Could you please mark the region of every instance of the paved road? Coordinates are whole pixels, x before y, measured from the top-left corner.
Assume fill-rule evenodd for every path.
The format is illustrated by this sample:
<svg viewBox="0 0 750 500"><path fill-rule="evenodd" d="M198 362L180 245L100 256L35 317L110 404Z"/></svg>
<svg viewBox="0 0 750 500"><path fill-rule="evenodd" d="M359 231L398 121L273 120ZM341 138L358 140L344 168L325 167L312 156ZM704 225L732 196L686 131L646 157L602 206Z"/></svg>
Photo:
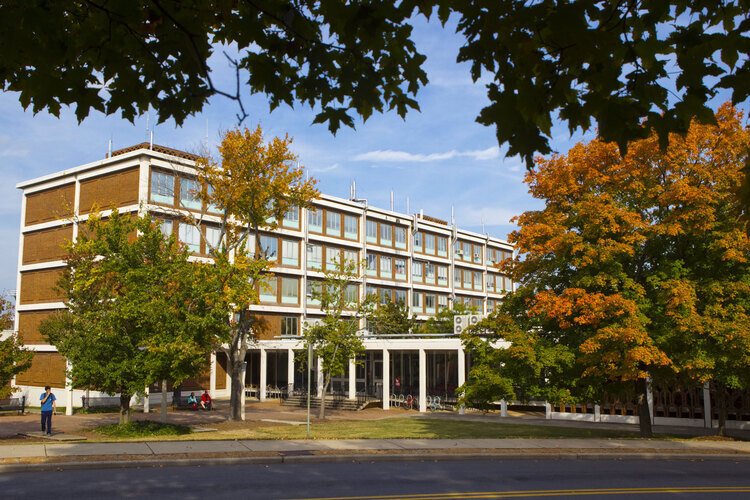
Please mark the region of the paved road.
<svg viewBox="0 0 750 500"><path fill-rule="evenodd" d="M379 494L382 500L405 498L409 500L427 500L483 498L543 498L530 492L545 490L544 497L631 498L750 498L750 475L747 462L719 461L659 460L553 460L509 460L335 463L219 466L89 470L69 470L58 472L0 474L0 497L25 499L149 498L202 499L245 499L336 498L347 497L370 498Z"/></svg>

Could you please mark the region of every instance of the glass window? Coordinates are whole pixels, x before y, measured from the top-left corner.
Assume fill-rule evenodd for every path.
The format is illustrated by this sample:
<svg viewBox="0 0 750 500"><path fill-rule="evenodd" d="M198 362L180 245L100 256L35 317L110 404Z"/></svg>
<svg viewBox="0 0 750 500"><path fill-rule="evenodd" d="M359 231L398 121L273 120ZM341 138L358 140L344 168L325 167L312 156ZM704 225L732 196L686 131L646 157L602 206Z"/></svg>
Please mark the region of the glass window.
<svg viewBox="0 0 750 500"><path fill-rule="evenodd" d="M366 241L370 243L377 243L377 222L372 220L367 220L366 225Z"/></svg>
<svg viewBox="0 0 750 500"><path fill-rule="evenodd" d="M443 286L447 286L448 280L448 267L443 265L437 265L437 284Z"/></svg>
<svg viewBox="0 0 750 500"><path fill-rule="evenodd" d="M323 231L322 227L323 213L322 209L309 209L308 212L308 229L310 232L321 233Z"/></svg>
<svg viewBox="0 0 750 500"><path fill-rule="evenodd" d="M290 240L282 240L282 264L285 265L299 267L299 242Z"/></svg>
<svg viewBox="0 0 750 500"><path fill-rule="evenodd" d="M202 207L202 203L199 197L199 185L196 179L180 177L180 200L181 206L190 210L196 210L200 211Z"/></svg>
<svg viewBox="0 0 750 500"><path fill-rule="evenodd" d="M438 311L444 309L448 308L448 297L444 295L438 295Z"/></svg>
<svg viewBox="0 0 750 500"><path fill-rule="evenodd" d="M512 259L512 252L510 251L503 251L503 260L507 260Z"/></svg>
<svg viewBox="0 0 750 500"><path fill-rule="evenodd" d="M260 302L266 302L277 303L277 286L278 282L276 277L271 277L265 285L260 287Z"/></svg>
<svg viewBox="0 0 750 500"><path fill-rule="evenodd" d="M435 235L431 234L425 234L424 239L424 245L425 247L424 252L430 254L435 254Z"/></svg>
<svg viewBox="0 0 750 500"><path fill-rule="evenodd" d="M341 253L340 249L336 248L326 247L325 251L326 253L326 270L335 270L339 268L340 264L341 257Z"/></svg>
<svg viewBox="0 0 750 500"><path fill-rule="evenodd" d="M299 304L299 278L281 277L281 284L282 288L281 292L281 300L282 304Z"/></svg>
<svg viewBox="0 0 750 500"><path fill-rule="evenodd" d="M495 301L491 299L487 299L487 312L488 314L493 312L495 308Z"/></svg>
<svg viewBox="0 0 750 500"><path fill-rule="evenodd" d="M259 249L262 255L268 260L273 261L277 260L278 250L278 238L264 235L260 235L260 244L261 248Z"/></svg>
<svg viewBox="0 0 750 500"><path fill-rule="evenodd" d="M422 234L420 233L415 233L414 236L414 250L417 251L421 252L423 251L422 246Z"/></svg>
<svg viewBox="0 0 750 500"><path fill-rule="evenodd" d="M344 294L344 299L346 303L346 308L352 308L358 301L358 289L357 285L353 284L348 284L345 289Z"/></svg>
<svg viewBox="0 0 750 500"><path fill-rule="evenodd" d="M469 242L464 242L462 245L462 249L463 255L462 257L464 261L469 262L471 262L471 250L472 246Z"/></svg>
<svg viewBox="0 0 750 500"><path fill-rule="evenodd" d="M434 314L436 309L435 310L436 302L436 296L433 294L425 294L424 299L425 297L425 312L428 314Z"/></svg>
<svg viewBox="0 0 750 500"><path fill-rule="evenodd" d="M160 229L163 235L168 238L173 234L173 220L155 219L156 223L160 224Z"/></svg>
<svg viewBox="0 0 750 500"><path fill-rule="evenodd" d="M358 240L358 219L356 216L346 215L344 217L344 237L348 239Z"/></svg>
<svg viewBox="0 0 750 500"><path fill-rule="evenodd" d="M487 291L489 292L494 291L495 285L495 276L491 274L487 274Z"/></svg>
<svg viewBox="0 0 750 500"><path fill-rule="evenodd" d="M462 270L457 268L454 271L454 285L455 287L459 287L461 286L461 282Z"/></svg>
<svg viewBox="0 0 750 500"><path fill-rule="evenodd" d="M321 286L321 282L317 281L307 281L306 286L306 301L308 305L320 306L320 300L319 296L314 295L319 294L322 289Z"/></svg>
<svg viewBox="0 0 750 500"><path fill-rule="evenodd" d="M366 290L366 295L369 296L373 295L377 296L377 289L374 287L370 285L367 285Z"/></svg>
<svg viewBox="0 0 750 500"><path fill-rule="evenodd" d="M174 187L174 176L169 174L153 170L152 169L151 178L151 201L170 205L174 205L174 196L175 192Z"/></svg>
<svg viewBox="0 0 750 500"><path fill-rule="evenodd" d="M380 244L384 246L392 246L392 225L380 222Z"/></svg>
<svg viewBox="0 0 750 500"><path fill-rule="evenodd" d="M393 291L391 289L387 288L381 288L380 291L380 303L383 304L390 302L392 302L393 295Z"/></svg>
<svg viewBox="0 0 750 500"><path fill-rule="evenodd" d="M475 271L473 274L473 286L475 290L479 290L481 291L483 287L482 285L483 285L482 273L480 272Z"/></svg>
<svg viewBox="0 0 750 500"><path fill-rule="evenodd" d="M423 296L421 292L413 292L412 297L412 310L415 312L422 312L423 308L423 304L422 299Z"/></svg>
<svg viewBox="0 0 750 500"><path fill-rule="evenodd" d="M462 246L461 242L455 241L454 244L454 258L457 259L462 259Z"/></svg>
<svg viewBox="0 0 750 500"><path fill-rule="evenodd" d="M464 270L463 273L463 288L468 289L472 289L473 284L472 281L472 272L468 270Z"/></svg>
<svg viewBox="0 0 750 500"><path fill-rule="evenodd" d="M426 283L435 284L435 265L431 263L425 263L424 266L424 278Z"/></svg>
<svg viewBox="0 0 750 500"><path fill-rule="evenodd" d="M412 278L414 282L422 282L423 280L423 264L418 262L412 262Z"/></svg>
<svg viewBox="0 0 750 500"><path fill-rule="evenodd" d="M326 234L334 236L341 236L341 214L334 212L330 211L326 211Z"/></svg>
<svg viewBox="0 0 750 500"><path fill-rule="evenodd" d="M398 304L406 304L406 291L404 290L397 290L399 289L395 290L395 303Z"/></svg>
<svg viewBox="0 0 750 500"><path fill-rule="evenodd" d="M206 253L210 253L211 249L219 249L221 245L220 239L221 229L217 227L207 226L205 227L207 244Z"/></svg>
<svg viewBox="0 0 750 500"><path fill-rule="evenodd" d="M495 253L496 250L492 248L488 247L486 249L486 264L488 265L492 265L494 264L496 260Z"/></svg>
<svg viewBox="0 0 750 500"><path fill-rule="evenodd" d="M395 278L401 280L406 280L406 260L399 258L394 259L394 264Z"/></svg>
<svg viewBox="0 0 750 500"><path fill-rule="evenodd" d="M199 229L190 224L181 222L179 225L178 235L181 242L185 244L191 253L196 253L200 251L200 246L201 238Z"/></svg>
<svg viewBox="0 0 750 500"><path fill-rule="evenodd" d="M223 212L220 206L214 202L208 204L208 210L212 212L219 213ZM209 198L214 194L215 189L213 185L209 184L208 183L207 190L207 194Z"/></svg>
<svg viewBox="0 0 750 500"><path fill-rule="evenodd" d="M298 321L297 317L282 317L281 330L281 336L297 336L297 331Z"/></svg>
<svg viewBox="0 0 750 500"><path fill-rule="evenodd" d="M378 261L377 255L368 253L366 259L366 263L367 275L372 276L377 276L377 259Z"/></svg>
<svg viewBox="0 0 750 500"><path fill-rule="evenodd" d="M295 206L292 206L285 212L284 217L282 224L284 227L299 228L299 208Z"/></svg>
<svg viewBox="0 0 750 500"><path fill-rule="evenodd" d="M312 244L307 244L307 269L322 270L322 253L323 249L322 245Z"/></svg>
<svg viewBox="0 0 750 500"><path fill-rule="evenodd" d="M447 238L443 236L438 236L437 239L437 255L443 257L447 257Z"/></svg>
<svg viewBox="0 0 750 500"><path fill-rule="evenodd" d="M406 249L406 242L407 232L406 228L397 226L395 228L395 244L396 248Z"/></svg>
<svg viewBox="0 0 750 500"><path fill-rule="evenodd" d="M358 272L359 267L358 256L358 250L344 250L343 254L344 256L344 263L348 264L349 263L353 263L354 265L355 272Z"/></svg>
<svg viewBox="0 0 750 500"><path fill-rule="evenodd" d="M380 256L380 278L392 278L392 261L391 257L387 256Z"/></svg>
<svg viewBox="0 0 750 500"><path fill-rule="evenodd" d="M482 246L480 245L473 245L473 262L476 263L481 263L482 261Z"/></svg>

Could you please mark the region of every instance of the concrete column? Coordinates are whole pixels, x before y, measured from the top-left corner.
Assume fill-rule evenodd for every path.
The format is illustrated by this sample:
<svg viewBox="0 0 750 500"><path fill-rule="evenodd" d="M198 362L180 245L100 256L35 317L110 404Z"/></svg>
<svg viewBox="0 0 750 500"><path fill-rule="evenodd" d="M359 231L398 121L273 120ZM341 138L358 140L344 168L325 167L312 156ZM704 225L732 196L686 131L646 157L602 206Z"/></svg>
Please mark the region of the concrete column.
<svg viewBox="0 0 750 500"><path fill-rule="evenodd" d="M356 368L355 361L353 358L349 360L349 376L348 381L349 385L348 390L348 398L351 400L356 399Z"/></svg>
<svg viewBox="0 0 750 500"><path fill-rule="evenodd" d="M457 367L458 375L457 379L459 388L465 383L466 374L465 359L465 352L463 348L459 348L457 351ZM458 409L461 415L465 414L465 405L460 405Z"/></svg>
<svg viewBox="0 0 750 500"><path fill-rule="evenodd" d="M502 399L501 402L501 417L506 417L508 416L507 411L507 401L504 399Z"/></svg>
<svg viewBox="0 0 750 500"><path fill-rule="evenodd" d="M167 380L162 380L161 393L161 422L166 424L167 420Z"/></svg>
<svg viewBox="0 0 750 500"><path fill-rule="evenodd" d="M654 401L653 394L652 381L649 376L647 379L647 400L649 412L649 417L653 425L654 419Z"/></svg>
<svg viewBox="0 0 750 500"><path fill-rule="evenodd" d="M149 386L146 386L144 390L143 412L147 414L150 412L150 390Z"/></svg>
<svg viewBox="0 0 750 500"><path fill-rule="evenodd" d="M712 428L712 405L710 391L709 383L705 382L703 389L703 401L704 423L704 427L708 428Z"/></svg>
<svg viewBox="0 0 750 500"><path fill-rule="evenodd" d="M324 381L323 372L323 362L321 357L317 357L317 397L322 397L323 391L323 385Z"/></svg>
<svg viewBox="0 0 750 500"><path fill-rule="evenodd" d="M547 419L551 419L551 413L552 409L550 403L545 403L545 418Z"/></svg>
<svg viewBox="0 0 750 500"><path fill-rule="evenodd" d="M382 352L383 360L382 366L383 376L382 380L383 386L383 396L382 407L384 410L388 410L390 406L390 358L388 349L383 349L383 354Z"/></svg>
<svg viewBox="0 0 750 500"><path fill-rule="evenodd" d="M290 396L294 388L295 370L295 355L293 349L288 349L287 352L288 359L287 374L287 394Z"/></svg>
<svg viewBox="0 0 750 500"><path fill-rule="evenodd" d="M260 371L259 394L259 401L266 401L267 372L267 354L266 349L260 347Z"/></svg>
<svg viewBox="0 0 750 500"><path fill-rule="evenodd" d="M241 365L241 369L240 378L243 382L243 386L241 392L240 401L241 413L240 411L241 416L241 420L245 421L246 417L245 413L246 399L246 393L244 385L244 382L246 379L247 362L243 362Z"/></svg>
<svg viewBox="0 0 750 500"><path fill-rule="evenodd" d="M426 353L424 349L420 347L419 352L419 412L427 412L427 403L426 398L427 394L426 381L427 383L426 366Z"/></svg>
<svg viewBox="0 0 750 500"><path fill-rule="evenodd" d="M596 404L595 406L594 404L594 418L595 422L600 422L601 420L601 409L600 405Z"/></svg>
<svg viewBox="0 0 750 500"><path fill-rule="evenodd" d="M65 387L67 395L67 400L66 415L73 415L73 393L72 380L67 374ZM66 361L66 369L68 374L69 374L72 369L72 364L68 361Z"/></svg>
<svg viewBox="0 0 750 500"><path fill-rule="evenodd" d="M212 400L216 397L215 392L216 394L216 371L217 359L216 352L212 352L210 356L210 373L209 392Z"/></svg>

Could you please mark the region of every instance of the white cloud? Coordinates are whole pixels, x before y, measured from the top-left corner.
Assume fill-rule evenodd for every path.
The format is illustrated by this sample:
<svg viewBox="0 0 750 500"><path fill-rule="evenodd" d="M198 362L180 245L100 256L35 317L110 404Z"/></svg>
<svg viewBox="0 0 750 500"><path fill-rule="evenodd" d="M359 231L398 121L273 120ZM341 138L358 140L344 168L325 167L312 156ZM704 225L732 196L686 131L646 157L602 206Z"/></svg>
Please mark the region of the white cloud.
<svg viewBox="0 0 750 500"><path fill-rule="evenodd" d="M340 166L337 162L333 164L326 167L309 167L308 170L310 172L326 172L331 171L336 169Z"/></svg>
<svg viewBox="0 0 750 500"><path fill-rule="evenodd" d="M467 157L481 161L495 159L500 156L500 150L498 146L495 146L482 150L460 151L454 150L442 153L422 154L409 153L404 151L384 150L376 150L356 155L352 160L356 161L391 162L430 162L446 160L461 157Z"/></svg>

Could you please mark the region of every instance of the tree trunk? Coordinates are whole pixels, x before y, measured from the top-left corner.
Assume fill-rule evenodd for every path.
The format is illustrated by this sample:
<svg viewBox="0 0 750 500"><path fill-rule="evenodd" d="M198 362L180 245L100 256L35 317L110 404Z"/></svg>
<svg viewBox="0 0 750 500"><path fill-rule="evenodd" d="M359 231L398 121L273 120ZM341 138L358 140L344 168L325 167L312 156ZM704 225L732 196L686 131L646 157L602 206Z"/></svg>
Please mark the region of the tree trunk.
<svg viewBox="0 0 750 500"><path fill-rule="evenodd" d="M718 407L718 425L717 434L720 436L726 436L727 407L727 391L723 384L715 384L715 391Z"/></svg>
<svg viewBox="0 0 750 500"><path fill-rule="evenodd" d="M635 383L640 432L642 438L649 438L653 437L650 412L648 404L648 386L646 378L639 378Z"/></svg>
<svg viewBox="0 0 750 500"><path fill-rule="evenodd" d="M242 376L242 364L245 362L246 348L239 348L237 349L231 349L229 353L229 363L231 384L230 389L230 410L228 420L233 421L242 421L242 410L241 406L242 400L242 391L244 391L245 383Z"/></svg>
<svg viewBox="0 0 750 500"><path fill-rule="evenodd" d="M325 418L325 401L327 389L330 383L331 379L330 374L326 374L324 377L324 385L322 390L321 397L319 415L320 420Z"/></svg>
<svg viewBox="0 0 750 500"><path fill-rule="evenodd" d="M120 420L120 424L124 424L129 423L130 403L131 395L126 394L121 392L120 399L120 408L119 412Z"/></svg>

